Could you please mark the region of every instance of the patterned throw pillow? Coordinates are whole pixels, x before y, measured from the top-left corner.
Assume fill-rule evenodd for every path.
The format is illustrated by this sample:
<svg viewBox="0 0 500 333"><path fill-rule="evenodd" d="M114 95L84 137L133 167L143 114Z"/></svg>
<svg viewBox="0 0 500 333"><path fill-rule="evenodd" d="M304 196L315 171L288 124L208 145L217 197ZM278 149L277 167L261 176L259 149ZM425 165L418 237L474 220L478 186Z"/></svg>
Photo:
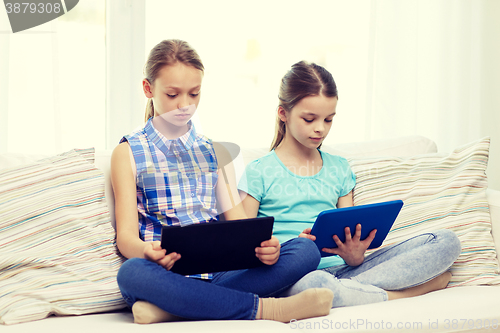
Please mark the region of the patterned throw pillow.
<svg viewBox="0 0 500 333"><path fill-rule="evenodd" d="M456 233L462 244L462 253L451 268L453 276L449 286L481 285L500 284L499 270L494 243L491 233L491 224L488 203L486 198L487 180L485 172L487 166L490 140L485 138L458 148L448 155L436 154L429 154L403 158L393 157L371 158L351 158L349 162L357 177L357 182L354 191L354 204L359 205L401 199L404 205L383 246L399 242L424 232L442 229L450 229Z"/></svg>
<svg viewBox="0 0 500 333"><path fill-rule="evenodd" d="M104 177L101 171L94 166L94 148L83 150L74 150L26 165L0 170L0 324L12 324L45 318L50 314L73 315L115 310L125 306L116 282L116 275L122 261L115 245L115 234L110 222L110 217L104 194Z"/></svg>

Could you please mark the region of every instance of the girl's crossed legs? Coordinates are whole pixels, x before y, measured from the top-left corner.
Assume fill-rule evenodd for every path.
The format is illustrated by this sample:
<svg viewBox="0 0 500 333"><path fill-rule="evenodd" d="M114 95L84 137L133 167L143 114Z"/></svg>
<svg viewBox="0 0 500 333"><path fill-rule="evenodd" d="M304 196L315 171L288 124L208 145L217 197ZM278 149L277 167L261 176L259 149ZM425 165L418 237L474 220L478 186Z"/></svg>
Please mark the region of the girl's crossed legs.
<svg viewBox="0 0 500 333"><path fill-rule="evenodd" d="M455 233L449 230L440 230L435 232L422 234L401 242L376 251L366 257L363 263L358 266L341 265L314 271L305 276L289 289L282 294L282 296L294 295L309 288L330 288L334 294L332 307L337 307L357 305L379 302L397 298L414 296L445 287L452 274L445 273L461 253L461 244Z"/></svg>
<svg viewBox="0 0 500 333"><path fill-rule="evenodd" d="M297 238L282 244L279 261L275 264L247 270L215 273L213 279L205 281L190 278L168 271L160 265L145 259L133 258L126 261L120 269L117 278L120 289L127 304L132 308L137 301L143 301L156 306L147 308L146 311L156 308L158 312L165 312L175 316L197 320L202 319L256 319L261 318L288 321L295 315L300 316L311 316L324 315L323 310L329 311L332 295L331 290L325 289L307 293L307 297L301 296L285 303L278 299L260 298L276 295L287 289L303 276L317 267L320 259L319 251L311 240ZM162 320L144 320L153 322ZM258 313L259 306L263 312Z"/></svg>

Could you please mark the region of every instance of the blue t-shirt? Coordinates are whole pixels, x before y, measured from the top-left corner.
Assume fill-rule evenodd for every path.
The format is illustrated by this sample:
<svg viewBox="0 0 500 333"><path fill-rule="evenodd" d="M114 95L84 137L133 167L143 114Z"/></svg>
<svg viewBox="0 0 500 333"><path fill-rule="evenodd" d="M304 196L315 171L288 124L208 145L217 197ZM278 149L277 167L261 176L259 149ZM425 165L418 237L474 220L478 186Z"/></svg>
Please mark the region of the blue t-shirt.
<svg viewBox="0 0 500 333"><path fill-rule="evenodd" d="M355 176L345 158L320 151L323 162L321 170L316 175L303 177L295 174L284 165L273 150L264 156L248 164L238 186L239 190L246 192L260 202L258 217L274 216L275 220L273 233L281 243L298 236L304 229L312 227L319 213L325 210L336 208L339 197L347 195L355 186ZM342 258L335 256L323 257L318 268L329 267L345 263Z"/></svg>

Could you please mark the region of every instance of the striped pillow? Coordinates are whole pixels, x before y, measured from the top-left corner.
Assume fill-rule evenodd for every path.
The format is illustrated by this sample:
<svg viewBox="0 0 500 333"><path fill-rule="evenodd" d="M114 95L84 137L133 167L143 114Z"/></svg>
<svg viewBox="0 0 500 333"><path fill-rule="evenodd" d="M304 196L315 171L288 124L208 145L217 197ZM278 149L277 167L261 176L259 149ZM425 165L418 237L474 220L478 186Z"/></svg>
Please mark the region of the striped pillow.
<svg viewBox="0 0 500 333"><path fill-rule="evenodd" d="M462 246L462 253L451 268L453 276L449 286L481 285L500 284L499 269L494 244L491 233L491 224L488 203L486 198L487 180L485 172L487 166L490 140L486 138L458 148L448 155L430 154L404 158L393 157L379 158L353 158L349 160L351 166L357 177L357 183L354 190L354 204L359 205L400 199L404 201L404 206L387 238L382 246L402 241L410 237L429 231L446 228L454 231L460 239Z"/></svg>
<svg viewBox="0 0 500 333"><path fill-rule="evenodd" d="M116 275L122 261L114 242L114 230L110 224L110 217L104 195L104 176L94 165L94 148L83 150L72 150L63 154L38 161L28 165L0 170L0 324L12 324L45 318L50 314L73 315L113 310L125 307L116 282Z"/></svg>

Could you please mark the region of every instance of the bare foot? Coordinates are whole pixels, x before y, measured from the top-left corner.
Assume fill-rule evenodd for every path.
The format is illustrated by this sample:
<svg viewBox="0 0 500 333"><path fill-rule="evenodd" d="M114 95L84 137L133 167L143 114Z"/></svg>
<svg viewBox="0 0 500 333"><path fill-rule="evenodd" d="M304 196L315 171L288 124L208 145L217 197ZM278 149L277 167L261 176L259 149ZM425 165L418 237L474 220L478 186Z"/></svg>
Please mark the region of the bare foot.
<svg viewBox="0 0 500 333"><path fill-rule="evenodd" d="M450 280L452 276L451 272L446 272L442 274L427 282L417 286L402 290L396 291L387 291L388 295L388 300L411 297L422 295L430 292L446 288L446 287Z"/></svg>

